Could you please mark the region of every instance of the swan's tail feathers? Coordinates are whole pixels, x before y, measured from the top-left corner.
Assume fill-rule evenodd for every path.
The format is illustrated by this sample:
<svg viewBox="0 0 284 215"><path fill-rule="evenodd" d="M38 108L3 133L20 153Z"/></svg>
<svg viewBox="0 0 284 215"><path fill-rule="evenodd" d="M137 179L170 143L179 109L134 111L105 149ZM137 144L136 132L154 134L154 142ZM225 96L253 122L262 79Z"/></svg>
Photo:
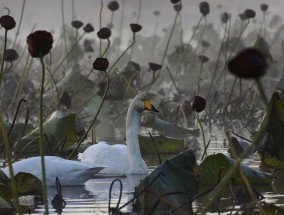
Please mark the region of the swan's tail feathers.
<svg viewBox="0 0 284 215"><path fill-rule="evenodd" d="M99 172L105 168L107 167L93 167L95 168L91 168L90 171L92 174L95 174Z"/></svg>

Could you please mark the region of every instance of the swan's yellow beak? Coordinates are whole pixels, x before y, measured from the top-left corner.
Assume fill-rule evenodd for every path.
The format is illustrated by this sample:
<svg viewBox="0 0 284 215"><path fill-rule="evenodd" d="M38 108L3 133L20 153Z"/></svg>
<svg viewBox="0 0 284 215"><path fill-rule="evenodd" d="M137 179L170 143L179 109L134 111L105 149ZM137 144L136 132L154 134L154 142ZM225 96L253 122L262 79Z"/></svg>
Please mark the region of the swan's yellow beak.
<svg viewBox="0 0 284 215"><path fill-rule="evenodd" d="M156 109L153 105L151 101L152 100L146 99L144 101L144 105L145 109L151 111L158 112L160 111Z"/></svg>

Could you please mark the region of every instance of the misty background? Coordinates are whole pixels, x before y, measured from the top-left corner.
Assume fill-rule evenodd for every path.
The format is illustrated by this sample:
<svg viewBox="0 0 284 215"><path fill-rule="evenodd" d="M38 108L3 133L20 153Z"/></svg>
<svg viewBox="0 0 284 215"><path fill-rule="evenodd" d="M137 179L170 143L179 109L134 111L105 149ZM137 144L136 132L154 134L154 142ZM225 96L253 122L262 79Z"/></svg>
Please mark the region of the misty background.
<svg viewBox="0 0 284 215"><path fill-rule="evenodd" d="M65 24L70 25L71 21L75 19L80 20L85 23L91 23L95 28L96 33L99 28L99 15L101 0L96 0L26 0L25 9L23 16L22 25L20 36L21 40L25 43L25 38L31 31L34 25L36 25L35 30L43 30L52 31L54 36L59 36L63 25L63 18L62 13L63 11ZM155 30L158 35L163 35L163 29L172 25L174 20L175 14L172 4L169 0L118 0L120 6L119 10L114 13L114 17L112 33L115 36L119 35L121 19L123 15L122 38L122 42L126 42L131 37L129 24L138 22L144 27L140 33L144 36L150 36ZM268 1L254 0L209 0L210 8L210 13L207 17L208 22L218 23L214 26L217 30L221 27L220 20L220 14L226 11L232 15L232 20L238 19L238 14L249 8L256 10L256 17L253 24L250 24L247 32L253 28L259 27L262 20L262 12L259 7L261 3L267 3L269 7L267 14L267 20L268 24L274 15L279 15L282 19L284 15L284 0L278 0ZM182 0L183 8L181 12L183 21L182 26L184 30L184 38L188 37L192 31L192 27L197 24L200 17L199 6L200 0ZM14 17L18 26L23 2L22 0L1 0L0 5L1 15L7 14L7 7L10 11L10 15ZM106 4L111 0L103 0L104 7L102 13L102 26L107 26L110 21L111 13ZM158 19L159 25L156 30L156 18L152 13L157 10L161 13ZM9 36L15 35L17 27L9 32ZM139 3L141 3L141 13L139 17ZM72 8L72 3L74 6L74 11Z"/></svg>

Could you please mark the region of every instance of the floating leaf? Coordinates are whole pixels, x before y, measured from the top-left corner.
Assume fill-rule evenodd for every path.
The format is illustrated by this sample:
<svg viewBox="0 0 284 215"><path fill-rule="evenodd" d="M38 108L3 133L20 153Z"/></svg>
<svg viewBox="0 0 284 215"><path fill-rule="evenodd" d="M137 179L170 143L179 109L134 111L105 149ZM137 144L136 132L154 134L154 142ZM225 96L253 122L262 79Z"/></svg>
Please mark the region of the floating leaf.
<svg viewBox="0 0 284 215"><path fill-rule="evenodd" d="M177 153L184 150L184 142L182 139L178 139L164 136L165 135L155 135L157 136L153 136L155 142L159 153ZM155 147L155 146L150 136L139 135L139 141L141 153L144 154L146 153L155 154L157 153Z"/></svg>
<svg viewBox="0 0 284 215"><path fill-rule="evenodd" d="M175 212L183 212L188 211L184 214L190 214L191 208L191 198L197 194L198 190L198 179L194 173L194 169L196 165L196 160L192 152L186 151L171 158L159 166L139 184L138 188L138 192L139 192L148 187L144 193L139 197L137 203L143 205L144 209L144 214L148 214L153 206L159 201L160 201L155 211L158 211L162 214L166 214L169 210L177 207L185 203L186 203L186 206ZM171 193L173 195L166 195ZM152 183L151 187L149 185Z"/></svg>
<svg viewBox="0 0 284 215"><path fill-rule="evenodd" d="M236 161L225 155L221 153L217 153L219 154L211 155L207 156L200 165L200 183L203 184L216 184L218 180L218 176L220 171L223 167L225 168L222 172L223 177L229 169L234 165L235 165ZM255 170L243 164L240 164L240 167L244 174L247 178L251 184L271 183L272 179L272 177L270 174ZM241 177L238 170L236 170L232 175L230 179L235 184L240 184L242 181Z"/></svg>
<svg viewBox="0 0 284 215"><path fill-rule="evenodd" d="M45 150L52 152L57 145L66 137L66 142L65 140L64 148L70 146L77 142L75 118L75 114L70 114L65 116L62 111L55 111L43 125L43 134L47 137L44 138L45 142ZM33 153L38 154L38 142L39 128L36 128L28 134L22 138L15 144L14 153L16 154L20 153L24 148L25 153Z"/></svg>
<svg viewBox="0 0 284 215"><path fill-rule="evenodd" d="M185 138L185 137L193 135L194 136L199 136L199 129L197 128L185 128L180 126L175 123L167 122L160 119L154 115L150 113L145 113L147 114L143 114L141 122L143 126L152 128L153 129L159 131L165 135L166 136L178 138Z"/></svg>
<svg viewBox="0 0 284 215"><path fill-rule="evenodd" d="M278 92L274 92L269 102L266 115L263 121L254 141L256 145L256 150L261 154L268 154L273 157L279 158L279 153L283 148L284 150L284 107L279 93Z"/></svg>
<svg viewBox="0 0 284 215"><path fill-rule="evenodd" d="M41 195L42 193L42 186L41 182L38 178L33 175L29 173L25 173L21 172L17 174L16 173L15 179L17 187L18 194L21 195Z"/></svg>

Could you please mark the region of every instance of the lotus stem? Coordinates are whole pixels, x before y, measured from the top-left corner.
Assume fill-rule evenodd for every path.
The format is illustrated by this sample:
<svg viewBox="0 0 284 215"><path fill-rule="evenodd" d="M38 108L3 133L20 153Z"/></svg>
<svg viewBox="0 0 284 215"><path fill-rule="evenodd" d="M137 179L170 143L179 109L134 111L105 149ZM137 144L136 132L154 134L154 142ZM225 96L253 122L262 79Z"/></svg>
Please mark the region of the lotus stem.
<svg viewBox="0 0 284 215"><path fill-rule="evenodd" d="M69 159L71 158L80 146L87 136L89 132L92 128L100 112L106 97L107 93L108 93L110 78L107 72L105 70L104 72L107 78L107 82L106 89L101 102L96 114L94 118L86 131L79 141L77 145L73 151L71 153L68 158Z"/></svg>
<svg viewBox="0 0 284 215"><path fill-rule="evenodd" d="M47 191L46 184L46 177L45 164L44 155L43 136L43 98L44 90L45 72L45 66L42 55L40 55L40 60L42 68L41 88L40 91L40 96L39 113L40 111L39 118L39 145L41 161L42 175L42 187L44 204L45 210L45 214L47 215L49 214L48 207Z"/></svg>
<svg viewBox="0 0 284 215"><path fill-rule="evenodd" d="M183 63L187 52L194 37L200 25L202 20L203 20L204 16L201 16L196 27L194 29L193 33L188 42L186 46L186 48L183 52L183 54L179 63L178 62L179 67L176 73L176 75L180 73L181 68L182 64Z"/></svg>
<svg viewBox="0 0 284 215"><path fill-rule="evenodd" d="M19 34L22 22L23 15L25 7L26 1L27 0L23 0L22 7L21 11L20 18L17 30L15 37L14 42L12 47L14 48L16 44L18 36L19 36Z"/></svg>
<svg viewBox="0 0 284 215"><path fill-rule="evenodd" d="M0 87L2 83L3 70L4 66L4 65L6 48L7 44L7 36L8 30L5 30L4 45L3 52L3 56L1 64L0 77Z"/></svg>
<svg viewBox="0 0 284 215"><path fill-rule="evenodd" d="M17 192L16 185L13 168L12 163L11 152L9 143L8 138L6 131L4 127L3 119L1 113L0 114L0 123L1 135L2 139L5 149L5 153L7 157L8 165L9 170L11 179L11 188L14 201L14 203L17 213L21 215L22 213L20 209L19 201Z"/></svg>
<svg viewBox="0 0 284 215"><path fill-rule="evenodd" d="M22 103L22 102L26 102L26 100L25 99L21 99L18 104L17 109L15 114L10 128L8 133L8 137L9 137L12 131L16 121L20 108L20 107Z"/></svg>
<svg viewBox="0 0 284 215"><path fill-rule="evenodd" d="M203 152L201 159L201 161L204 159L205 155L207 152L207 150L211 142L211 140L210 138Z"/></svg>
<svg viewBox="0 0 284 215"><path fill-rule="evenodd" d="M67 42L65 30L65 26L64 11L64 0L61 0L61 11L62 19L62 23L63 27L62 25L63 31L63 37L65 49L66 56L67 54Z"/></svg>
<svg viewBox="0 0 284 215"><path fill-rule="evenodd" d="M22 90L23 83L25 79L26 79L31 67L33 60L31 59L30 63L29 60L30 55L28 55L27 58L27 60L24 67L24 71L20 79L18 84L17 85L16 91L14 95L13 96L11 103L12 106L16 100L17 102L20 93Z"/></svg>
<svg viewBox="0 0 284 215"><path fill-rule="evenodd" d="M176 17L175 15L174 23L171 30L166 46L163 57L161 62L161 66L163 66L168 50L171 39L174 31L178 16L179 16L179 12L180 11L176 12ZM161 68L158 72L157 76L158 78L161 71L162 67Z"/></svg>
<svg viewBox="0 0 284 215"><path fill-rule="evenodd" d="M214 83L217 71L220 60L220 58L223 48L227 33L227 29L228 25L226 21L225 26L225 31L222 39L221 44L218 55L217 60L215 64L215 66L212 79L211 80L210 86L208 92L209 95L213 86L213 82ZM206 96L209 97L209 96L210 95Z"/></svg>
<svg viewBox="0 0 284 215"><path fill-rule="evenodd" d="M71 48L63 58L54 70L53 75L54 76L55 74L61 66L62 64L70 54L76 46L86 33L85 31L77 40L73 45Z"/></svg>
<svg viewBox="0 0 284 215"><path fill-rule="evenodd" d="M172 74L168 66L166 66L167 70L172 81L173 85L178 93L181 95L182 93L178 88L177 84L176 84Z"/></svg>
<svg viewBox="0 0 284 215"><path fill-rule="evenodd" d="M79 84L73 92L71 96L70 95L71 98L76 95L76 94L78 91L86 81L93 71L93 69L91 69L87 75L86 77L85 75L85 77Z"/></svg>
<svg viewBox="0 0 284 215"><path fill-rule="evenodd" d="M157 154L158 156L159 161L159 165L162 163L159 151L158 150L156 143L151 133L152 132L148 132L153 143Z"/></svg>
<svg viewBox="0 0 284 215"><path fill-rule="evenodd" d="M110 41L108 37L107 39L108 43L106 48L104 52L102 53L101 57L104 57L105 53L106 54L111 42Z"/></svg>
<svg viewBox="0 0 284 215"><path fill-rule="evenodd" d="M264 90L260 81L257 77L256 79L254 79L257 85L258 90L259 90L261 97L267 109L268 107L269 102L268 100Z"/></svg>
<svg viewBox="0 0 284 215"><path fill-rule="evenodd" d="M99 15L99 27L101 30L102 26L102 16L103 4L103 0L101 0L100 10ZM99 45L100 55L101 57L102 49L102 42L100 38L99 41Z"/></svg>
<svg viewBox="0 0 284 215"><path fill-rule="evenodd" d="M123 29L124 17L124 0L122 0L122 4L121 15L120 25L119 32L119 47L117 49L117 57L118 57L120 53L121 41Z"/></svg>
<svg viewBox="0 0 284 215"><path fill-rule="evenodd" d="M153 77L152 81L141 88L140 90L144 89L148 87L154 83L157 79L159 76L163 66L167 53L171 39L174 31L178 16L179 16L179 10L176 14L173 26L170 33L166 46L163 57L161 63L161 69L155 72L153 72ZM156 74L157 72L157 76Z"/></svg>
<svg viewBox="0 0 284 215"><path fill-rule="evenodd" d="M133 41L123 52L117 59L113 64L108 70L109 73L115 66L124 55L135 43L136 42L135 37L135 35L137 34L133 33Z"/></svg>

